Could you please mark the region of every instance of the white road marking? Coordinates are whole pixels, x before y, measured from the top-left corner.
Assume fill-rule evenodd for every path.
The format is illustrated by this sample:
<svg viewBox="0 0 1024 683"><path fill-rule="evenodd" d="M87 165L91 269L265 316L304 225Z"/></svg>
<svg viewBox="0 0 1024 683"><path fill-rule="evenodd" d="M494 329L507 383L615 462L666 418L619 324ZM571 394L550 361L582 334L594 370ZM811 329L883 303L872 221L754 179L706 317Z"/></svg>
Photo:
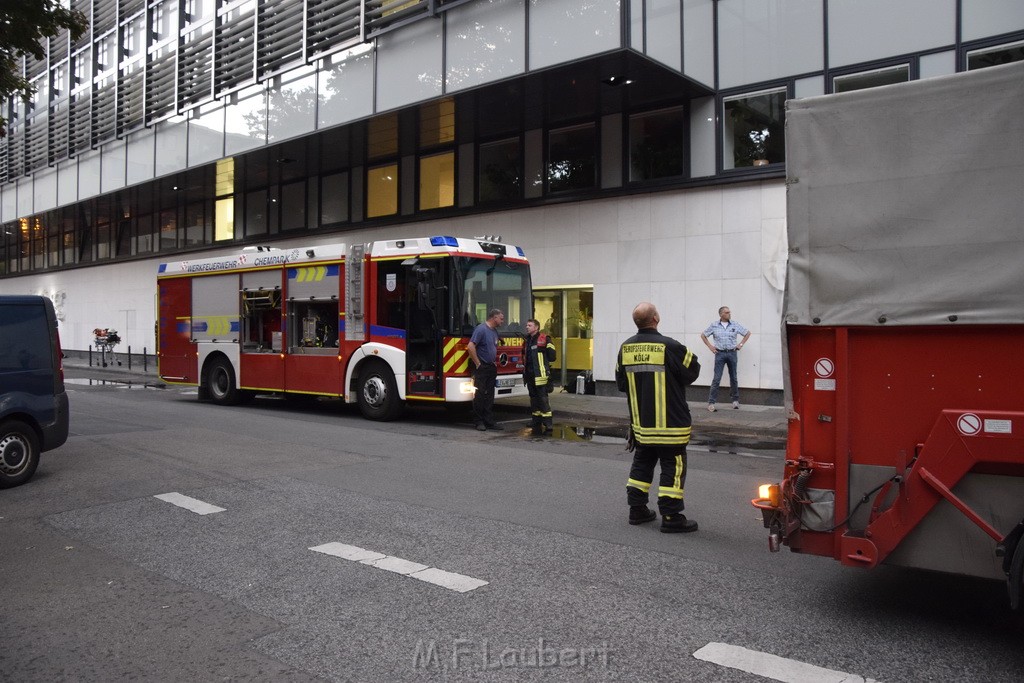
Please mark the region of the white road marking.
<svg viewBox="0 0 1024 683"><path fill-rule="evenodd" d="M365 560L361 562L382 569L403 575L407 575L427 569L429 566L395 557L388 556L381 559L375 560Z"/></svg>
<svg viewBox="0 0 1024 683"><path fill-rule="evenodd" d="M459 592L464 593L488 584L486 581L436 568L374 551L336 542L332 542L308 548L312 551L334 556L403 575Z"/></svg>
<svg viewBox="0 0 1024 683"><path fill-rule="evenodd" d="M729 644L712 642L693 653L695 658L730 668L736 669L774 680L789 683L879 683L871 679L866 679L860 676L816 666L802 662Z"/></svg>
<svg viewBox="0 0 1024 683"><path fill-rule="evenodd" d="M175 492L153 496L156 498L172 504L189 510L197 514L204 515L225 511L225 508L218 507L197 499Z"/></svg>
<svg viewBox="0 0 1024 683"><path fill-rule="evenodd" d="M463 575L442 570L435 568L428 568L419 572L409 575L413 578L430 583L459 592L464 593L488 584L486 581Z"/></svg>
<svg viewBox="0 0 1024 683"><path fill-rule="evenodd" d="M375 560L387 557L385 554L359 548L354 546L333 542L310 548L313 551L339 557L343 559L360 562L366 560Z"/></svg>

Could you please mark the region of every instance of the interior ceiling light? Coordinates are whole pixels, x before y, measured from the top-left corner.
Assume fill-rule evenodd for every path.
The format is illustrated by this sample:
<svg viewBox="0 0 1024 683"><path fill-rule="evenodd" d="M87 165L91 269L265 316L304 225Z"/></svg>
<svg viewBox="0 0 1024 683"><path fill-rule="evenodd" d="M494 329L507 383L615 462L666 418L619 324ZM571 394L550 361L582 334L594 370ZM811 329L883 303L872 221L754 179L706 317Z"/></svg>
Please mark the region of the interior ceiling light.
<svg viewBox="0 0 1024 683"><path fill-rule="evenodd" d="M633 80L628 78L624 78L614 75L609 77L602 80L601 82L607 85L615 87L632 84Z"/></svg>

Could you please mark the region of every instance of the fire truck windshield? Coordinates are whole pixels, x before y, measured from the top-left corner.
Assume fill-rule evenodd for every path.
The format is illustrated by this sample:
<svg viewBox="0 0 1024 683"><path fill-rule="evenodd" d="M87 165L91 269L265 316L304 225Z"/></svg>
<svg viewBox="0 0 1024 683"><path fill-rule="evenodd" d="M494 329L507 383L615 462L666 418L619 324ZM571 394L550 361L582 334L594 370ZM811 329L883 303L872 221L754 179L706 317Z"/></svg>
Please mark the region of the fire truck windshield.
<svg viewBox="0 0 1024 683"><path fill-rule="evenodd" d="M476 325L486 320L488 311L494 308L502 310L505 315L504 325L497 330L500 336L523 336L525 332L525 322L532 316L532 290L529 266L523 263L511 262L501 258L495 260L464 257L455 257L455 277L457 288L461 288L461 296L457 298L457 319L461 321L461 331L463 335L470 335Z"/></svg>

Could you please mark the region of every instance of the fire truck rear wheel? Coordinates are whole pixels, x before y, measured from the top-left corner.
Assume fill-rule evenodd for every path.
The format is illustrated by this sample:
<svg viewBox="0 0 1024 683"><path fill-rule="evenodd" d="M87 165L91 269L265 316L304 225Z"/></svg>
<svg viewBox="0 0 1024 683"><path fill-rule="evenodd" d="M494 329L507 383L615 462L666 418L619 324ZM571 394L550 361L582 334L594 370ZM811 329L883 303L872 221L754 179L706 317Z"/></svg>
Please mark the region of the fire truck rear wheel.
<svg viewBox="0 0 1024 683"><path fill-rule="evenodd" d="M225 358L219 358L212 361L207 372L207 383L208 394L213 402L220 405L237 405L241 400L241 393L236 386L235 375L231 365Z"/></svg>
<svg viewBox="0 0 1024 683"><path fill-rule="evenodd" d="M372 420L385 421L396 419L400 414L403 406L398 394L397 385L393 374L386 364L379 362L371 362L361 371L358 392L358 402L360 410L365 417Z"/></svg>

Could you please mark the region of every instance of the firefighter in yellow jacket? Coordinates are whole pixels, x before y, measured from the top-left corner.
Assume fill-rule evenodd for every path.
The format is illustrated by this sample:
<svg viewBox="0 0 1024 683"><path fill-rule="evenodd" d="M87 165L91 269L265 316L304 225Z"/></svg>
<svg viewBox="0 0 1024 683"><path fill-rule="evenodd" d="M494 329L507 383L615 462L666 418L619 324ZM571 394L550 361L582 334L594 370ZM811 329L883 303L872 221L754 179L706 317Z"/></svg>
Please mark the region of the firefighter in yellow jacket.
<svg viewBox="0 0 1024 683"><path fill-rule="evenodd" d="M523 377L529 392L532 415L532 431L536 436L553 430L553 419L548 396L553 388L549 364L554 360L556 351L549 337L541 331L539 322L535 319L529 319L526 324L527 337L522 350L523 358Z"/></svg>
<svg viewBox="0 0 1024 683"><path fill-rule="evenodd" d="M639 332L624 342L619 350L616 367L616 381L620 391L627 392L631 426L631 446L635 445L634 457L627 484L627 500L630 506L629 523L635 525L653 521L657 516L647 505L656 463L660 462L661 470L658 492L658 506L662 516L661 532L669 533L697 531L697 522L684 516L684 490L687 462L686 446L691 435L691 417L686 399L685 387L697 379L700 369L698 358L681 343L658 332L659 315L654 304L645 302L637 305L632 315Z"/></svg>

